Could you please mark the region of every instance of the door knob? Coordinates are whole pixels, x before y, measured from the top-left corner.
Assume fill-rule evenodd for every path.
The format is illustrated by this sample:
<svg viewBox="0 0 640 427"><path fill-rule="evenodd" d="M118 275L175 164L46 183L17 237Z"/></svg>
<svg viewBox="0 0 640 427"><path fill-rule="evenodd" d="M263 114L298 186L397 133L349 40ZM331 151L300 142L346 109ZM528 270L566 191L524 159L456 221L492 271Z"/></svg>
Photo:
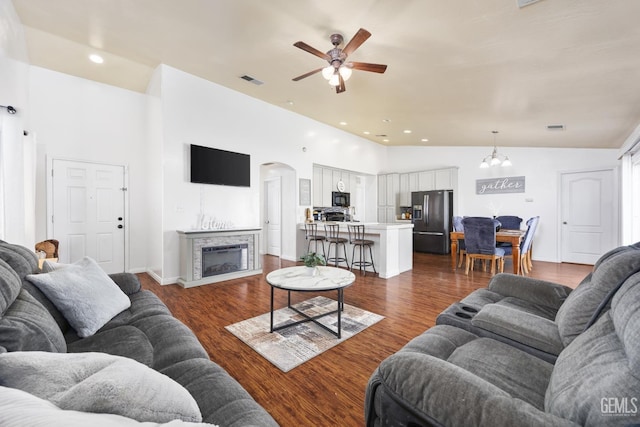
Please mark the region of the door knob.
<svg viewBox="0 0 640 427"><path fill-rule="evenodd" d="M117 226L118 229L122 229L123 228L123 224L122 226L121 224Z"/></svg>

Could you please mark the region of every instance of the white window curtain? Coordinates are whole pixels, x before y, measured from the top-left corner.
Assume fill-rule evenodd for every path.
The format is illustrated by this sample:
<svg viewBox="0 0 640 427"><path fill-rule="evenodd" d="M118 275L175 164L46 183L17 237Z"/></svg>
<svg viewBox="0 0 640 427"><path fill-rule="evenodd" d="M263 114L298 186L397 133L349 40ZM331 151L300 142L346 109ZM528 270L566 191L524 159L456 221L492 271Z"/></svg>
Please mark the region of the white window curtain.
<svg viewBox="0 0 640 427"><path fill-rule="evenodd" d="M5 178L4 174L5 168L5 164L7 157L4 151L4 144L2 127L2 123L0 120L0 240L5 240L5 193L4 189L5 185Z"/></svg>
<svg viewBox="0 0 640 427"><path fill-rule="evenodd" d="M640 137L637 137L632 144L628 144L621 157L622 169L621 179L622 179L622 244L632 244L640 241Z"/></svg>
<svg viewBox="0 0 640 427"><path fill-rule="evenodd" d="M631 155L631 188L630 192L631 198L631 241L636 242L640 241L640 147L636 146L637 150Z"/></svg>

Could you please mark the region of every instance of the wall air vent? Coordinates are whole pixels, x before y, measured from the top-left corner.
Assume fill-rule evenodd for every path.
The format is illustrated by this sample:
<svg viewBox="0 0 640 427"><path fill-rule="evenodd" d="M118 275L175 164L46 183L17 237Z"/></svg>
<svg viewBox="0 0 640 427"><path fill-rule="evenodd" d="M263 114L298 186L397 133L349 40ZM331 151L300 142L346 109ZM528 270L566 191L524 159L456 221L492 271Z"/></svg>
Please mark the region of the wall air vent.
<svg viewBox="0 0 640 427"><path fill-rule="evenodd" d="M242 79L252 83L256 85L262 85L264 82L258 80L248 75L244 75L240 77Z"/></svg>
<svg viewBox="0 0 640 427"><path fill-rule="evenodd" d="M565 130L565 126L562 124L554 124L550 125L547 125L547 130L554 131L561 131Z"/></svg>
<svg viewBox="0 0 640 427"><path fill-rule="evenodd" d="M517 0L517 3L520 8L530 5L539 1L541 0Z"/></svg>
<svg viewBox="0 0 640 427"><path fill-rule="evenodd" d="M389 135L383 134L378 134L374 135L377 137L381 137L385 138Z"/></svg>

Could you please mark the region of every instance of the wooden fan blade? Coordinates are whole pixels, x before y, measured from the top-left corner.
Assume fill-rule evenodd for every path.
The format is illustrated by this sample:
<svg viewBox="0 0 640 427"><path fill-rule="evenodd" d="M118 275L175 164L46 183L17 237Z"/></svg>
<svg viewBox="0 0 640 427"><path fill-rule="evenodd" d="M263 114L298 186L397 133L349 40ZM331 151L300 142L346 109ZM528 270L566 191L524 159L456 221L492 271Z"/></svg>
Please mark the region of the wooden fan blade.
<svg viewBox="0 0 640 427"><path fill-rule="evenodd" d="M312 54L328 61L331 59L329 55L316 49L301 41L297 41L299 42L294 43L294 46Z"/></svg>
<svg viewBox="0 0 640 427"><path fill-rule="evenodd" d="M312 75L317 73L321 71L324 68L319 68L314 70L313 70L304 74L299 76L292 79L294 81L298 81Z"/></svg>
<svg viewBox="0 0 640 427"><path fill-rule="evenodd" d="M347 44L342 51L345 55L349 55L353 52L368 39L371 35L371 33L361 27L354 36Z"/></svg>
<svg viewBox="0 0 640 427"><path fill-rule="evenodd" d="M340 85L336 86L336 93L338 93L338 94L343 92L346 91L345 81L344 80L342 76L343 75L338 74L339 78L339 84Z"/></svg>
<svg viewBox="0 0 640 427"><path fill-rule="evenodd" d="M377 64L358 62L350 62L346 65L354 69L359 70L372 72L379 73L383 73L387 70L387 65L381 64Z"/></svg>

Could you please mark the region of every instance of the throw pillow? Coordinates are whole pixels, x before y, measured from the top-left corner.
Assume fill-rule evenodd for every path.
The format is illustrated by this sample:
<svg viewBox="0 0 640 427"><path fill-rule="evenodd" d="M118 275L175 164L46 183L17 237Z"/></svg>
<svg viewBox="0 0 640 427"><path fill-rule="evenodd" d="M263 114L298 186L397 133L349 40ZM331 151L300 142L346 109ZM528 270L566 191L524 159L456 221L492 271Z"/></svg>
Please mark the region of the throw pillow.
<svg viewBox="0 0 640 427"><path fill-rule="evenodd" d="M167 376L131 359L102 353L9 352L0 355L0 376L3 386L19 389L51 402L62 409L80 411L122 415L139 421L166 422L176 419L192 422L201 422L202 418L198 405L186 389Z"/></svg>
<svg viewBox="0 0 640 427"><path fill-rule="evenodd" d="M217 427L212 424L196 423L185 422L181 420L173 420L167 423L160 424L148 422L140 422L120 415L91 413L61 409L47 401L20 390L0 386L0 424L4 427L84 427L88 426L97 427Z"/></svg>
<svg viewBox="0 0 640 427"><path fill-rule="evenodd" d="M42 269L41 269L43 273L47 273L67 267L69 264L60 263L44 259L46 260L43 262Z"/></svg>
<svg viewBox="0 0 640 427"><path fill-rule="evenodd" d="M80 337L87 337L92 335L118 314L130 307L131 303L129 298L101 268L95 261L85 256L82 260L57 270L47 273L26 275L27 279L46 295L60 311L76 331Z"/></svg>

